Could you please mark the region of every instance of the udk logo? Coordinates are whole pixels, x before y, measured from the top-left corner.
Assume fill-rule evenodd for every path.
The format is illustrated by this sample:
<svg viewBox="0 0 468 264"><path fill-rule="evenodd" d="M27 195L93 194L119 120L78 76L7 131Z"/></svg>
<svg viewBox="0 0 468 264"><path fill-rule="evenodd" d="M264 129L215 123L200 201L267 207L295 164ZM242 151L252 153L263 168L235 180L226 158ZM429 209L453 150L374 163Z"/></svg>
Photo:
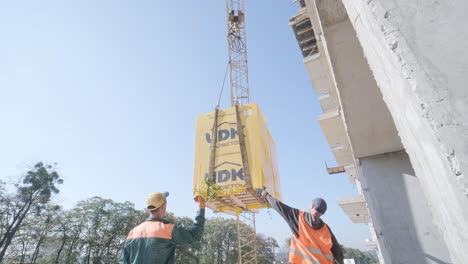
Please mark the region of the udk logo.
<svg viewBox="0 0 468 264"><path fill-rule="evenodd" d="M218 132L217 141L219 142L230 139L235 139L238 133L236 129L235 128L231 128L229 129L224 129L218 130ZM211 144L212 141L210 133L206 133L205 136L206 141Z"/></svg>
<svg viewBox="0 0 468 264"><path fill-rule="evenodd" d="M234 181L240 180L244 180L244 170L242 166L240 164L228 162L224 162L215 167L215 169L212 176L211 174L211 182L214 183L219 183L228 182L229 180ZM222 170L217 168L225 164L232 165L232 167L228 169L224 169ZM205 173L205 178L209 178L209 173ZM237 167L239 168L234 168Z"/></svg>

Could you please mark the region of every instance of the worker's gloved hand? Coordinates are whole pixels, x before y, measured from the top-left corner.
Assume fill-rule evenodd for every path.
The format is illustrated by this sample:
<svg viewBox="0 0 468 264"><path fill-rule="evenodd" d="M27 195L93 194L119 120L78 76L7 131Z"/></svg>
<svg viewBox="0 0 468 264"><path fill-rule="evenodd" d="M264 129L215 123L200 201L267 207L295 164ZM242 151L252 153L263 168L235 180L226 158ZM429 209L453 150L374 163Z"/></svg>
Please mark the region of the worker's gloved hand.
<svg viewBox="0 0 468 264"><path fill-rule="evenodd" d="M261 194L263 190L262 188L256 188L255 190L257 195L261 196Z"/></svg>
<svg viewBox="0 0 468 264"><path fill-rule="evenodd" d="M256 195L257 195L264 199L265 199L266 195L268 195L268 193L265 188L257 188L255 189Z"/></svg>

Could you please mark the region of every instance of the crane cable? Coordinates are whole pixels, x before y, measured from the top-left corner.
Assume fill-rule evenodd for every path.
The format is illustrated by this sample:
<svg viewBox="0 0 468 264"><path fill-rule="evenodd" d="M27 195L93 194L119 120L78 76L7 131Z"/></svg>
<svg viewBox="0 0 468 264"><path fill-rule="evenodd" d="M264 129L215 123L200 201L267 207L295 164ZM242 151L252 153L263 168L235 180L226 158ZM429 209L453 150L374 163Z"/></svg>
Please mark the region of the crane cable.
<svg viewBox="0 0 468 264"><path fill-rule="evenodd" d="M208 199L212 199L216 197L216 192L213 188L215 187L215 183L210 180L214 172L215 166L216 152L217 144L218 136L217 138L218 133L217 128L218 130L218 114L221 98L223 92L227 74L229 63L229 61L228 61L225 72L224 77L219 96L217 105L214 112L214 116L212 132L212 137L211 135L212 140L210 148L210 156L209 175L205 180L206 185L207 183L207 197Z"/></svg>
<svg viewBox="0 0 468 264"><path fill-rule="evenodd" d="M229 60L228 63L227 62L226 67L223 81L220 92L217 105L216 108L218 109L220 105L221 98L224 88L227 75L229 64Z"/></svg>

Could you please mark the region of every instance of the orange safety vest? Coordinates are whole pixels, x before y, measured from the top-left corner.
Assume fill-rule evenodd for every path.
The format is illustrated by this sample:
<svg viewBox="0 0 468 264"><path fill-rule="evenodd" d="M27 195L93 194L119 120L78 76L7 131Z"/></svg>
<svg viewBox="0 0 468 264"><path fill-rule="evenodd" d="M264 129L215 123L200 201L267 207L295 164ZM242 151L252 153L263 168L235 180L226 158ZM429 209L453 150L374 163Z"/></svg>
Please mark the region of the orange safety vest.
<svg viewBox="0 0 468 264"><path fill-rule="evenodd" d="M325 223L322 228L315 230L310 226L307 223L304 218L304 212L300 210L298 223L299 229L299 238L293 235L291 241L289 257L289 264L333 264L333 256L331 250L333 244L330 232L328 227Z"/></svg>
<svg viewBox="0 0 468 264"><path fill-rule="evenodd" d="M172 239L172 232L175 224L165 224L161 222L157 221L145 221L133 229L129 234L127 238L129 240L133 239L146 238L155 238Z"/></svg>

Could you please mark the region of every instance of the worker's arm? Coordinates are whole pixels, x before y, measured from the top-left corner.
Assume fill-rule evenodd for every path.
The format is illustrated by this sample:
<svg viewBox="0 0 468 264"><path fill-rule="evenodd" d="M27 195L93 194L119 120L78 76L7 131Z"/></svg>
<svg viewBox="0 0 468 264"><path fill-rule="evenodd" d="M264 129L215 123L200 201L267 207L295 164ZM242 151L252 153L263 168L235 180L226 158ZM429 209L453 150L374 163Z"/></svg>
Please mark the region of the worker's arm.
<svg viewBox="0 0 468 264"><path fill-rule="evenodd" d="M203 198L199 196L195 196L195 201L199 203L199 210L195 219L195 223L189 227L182 227L175 224L172 234L172 240L175 244L182 245L189 245L197 241L200 241L202 237L204 229L205 217L205 202Z"/></svg>
<svg viewBox="0 0 468 264"><path fill-rule="evenodd" d="M338 264L344 264L344 258L343 254L342 249L336 238L330 228L328 228L330 232L332 238L332 242L333 244L331 250L332 253L335 261Z"/></svg>
<svg viewBox="0 0 468 264"><path fill-rule="evenodd" d="M129 254L128 250L126 246L127 245L127 241L125 241L124 244L120 257L119 264L130 264L129 258Z"/></svg>
<svg viewBox="0 0 468 264"><path fill-rule="evenodd" d="M270 195L266 190L262 189L257 189L256 191L258 195L264 199L274 210L278 212L283 219L287 222L293 233L294 234L298 237L299 237L299 229L298 222L299 214L300 210L291 207L281 202Z"/></svg>

